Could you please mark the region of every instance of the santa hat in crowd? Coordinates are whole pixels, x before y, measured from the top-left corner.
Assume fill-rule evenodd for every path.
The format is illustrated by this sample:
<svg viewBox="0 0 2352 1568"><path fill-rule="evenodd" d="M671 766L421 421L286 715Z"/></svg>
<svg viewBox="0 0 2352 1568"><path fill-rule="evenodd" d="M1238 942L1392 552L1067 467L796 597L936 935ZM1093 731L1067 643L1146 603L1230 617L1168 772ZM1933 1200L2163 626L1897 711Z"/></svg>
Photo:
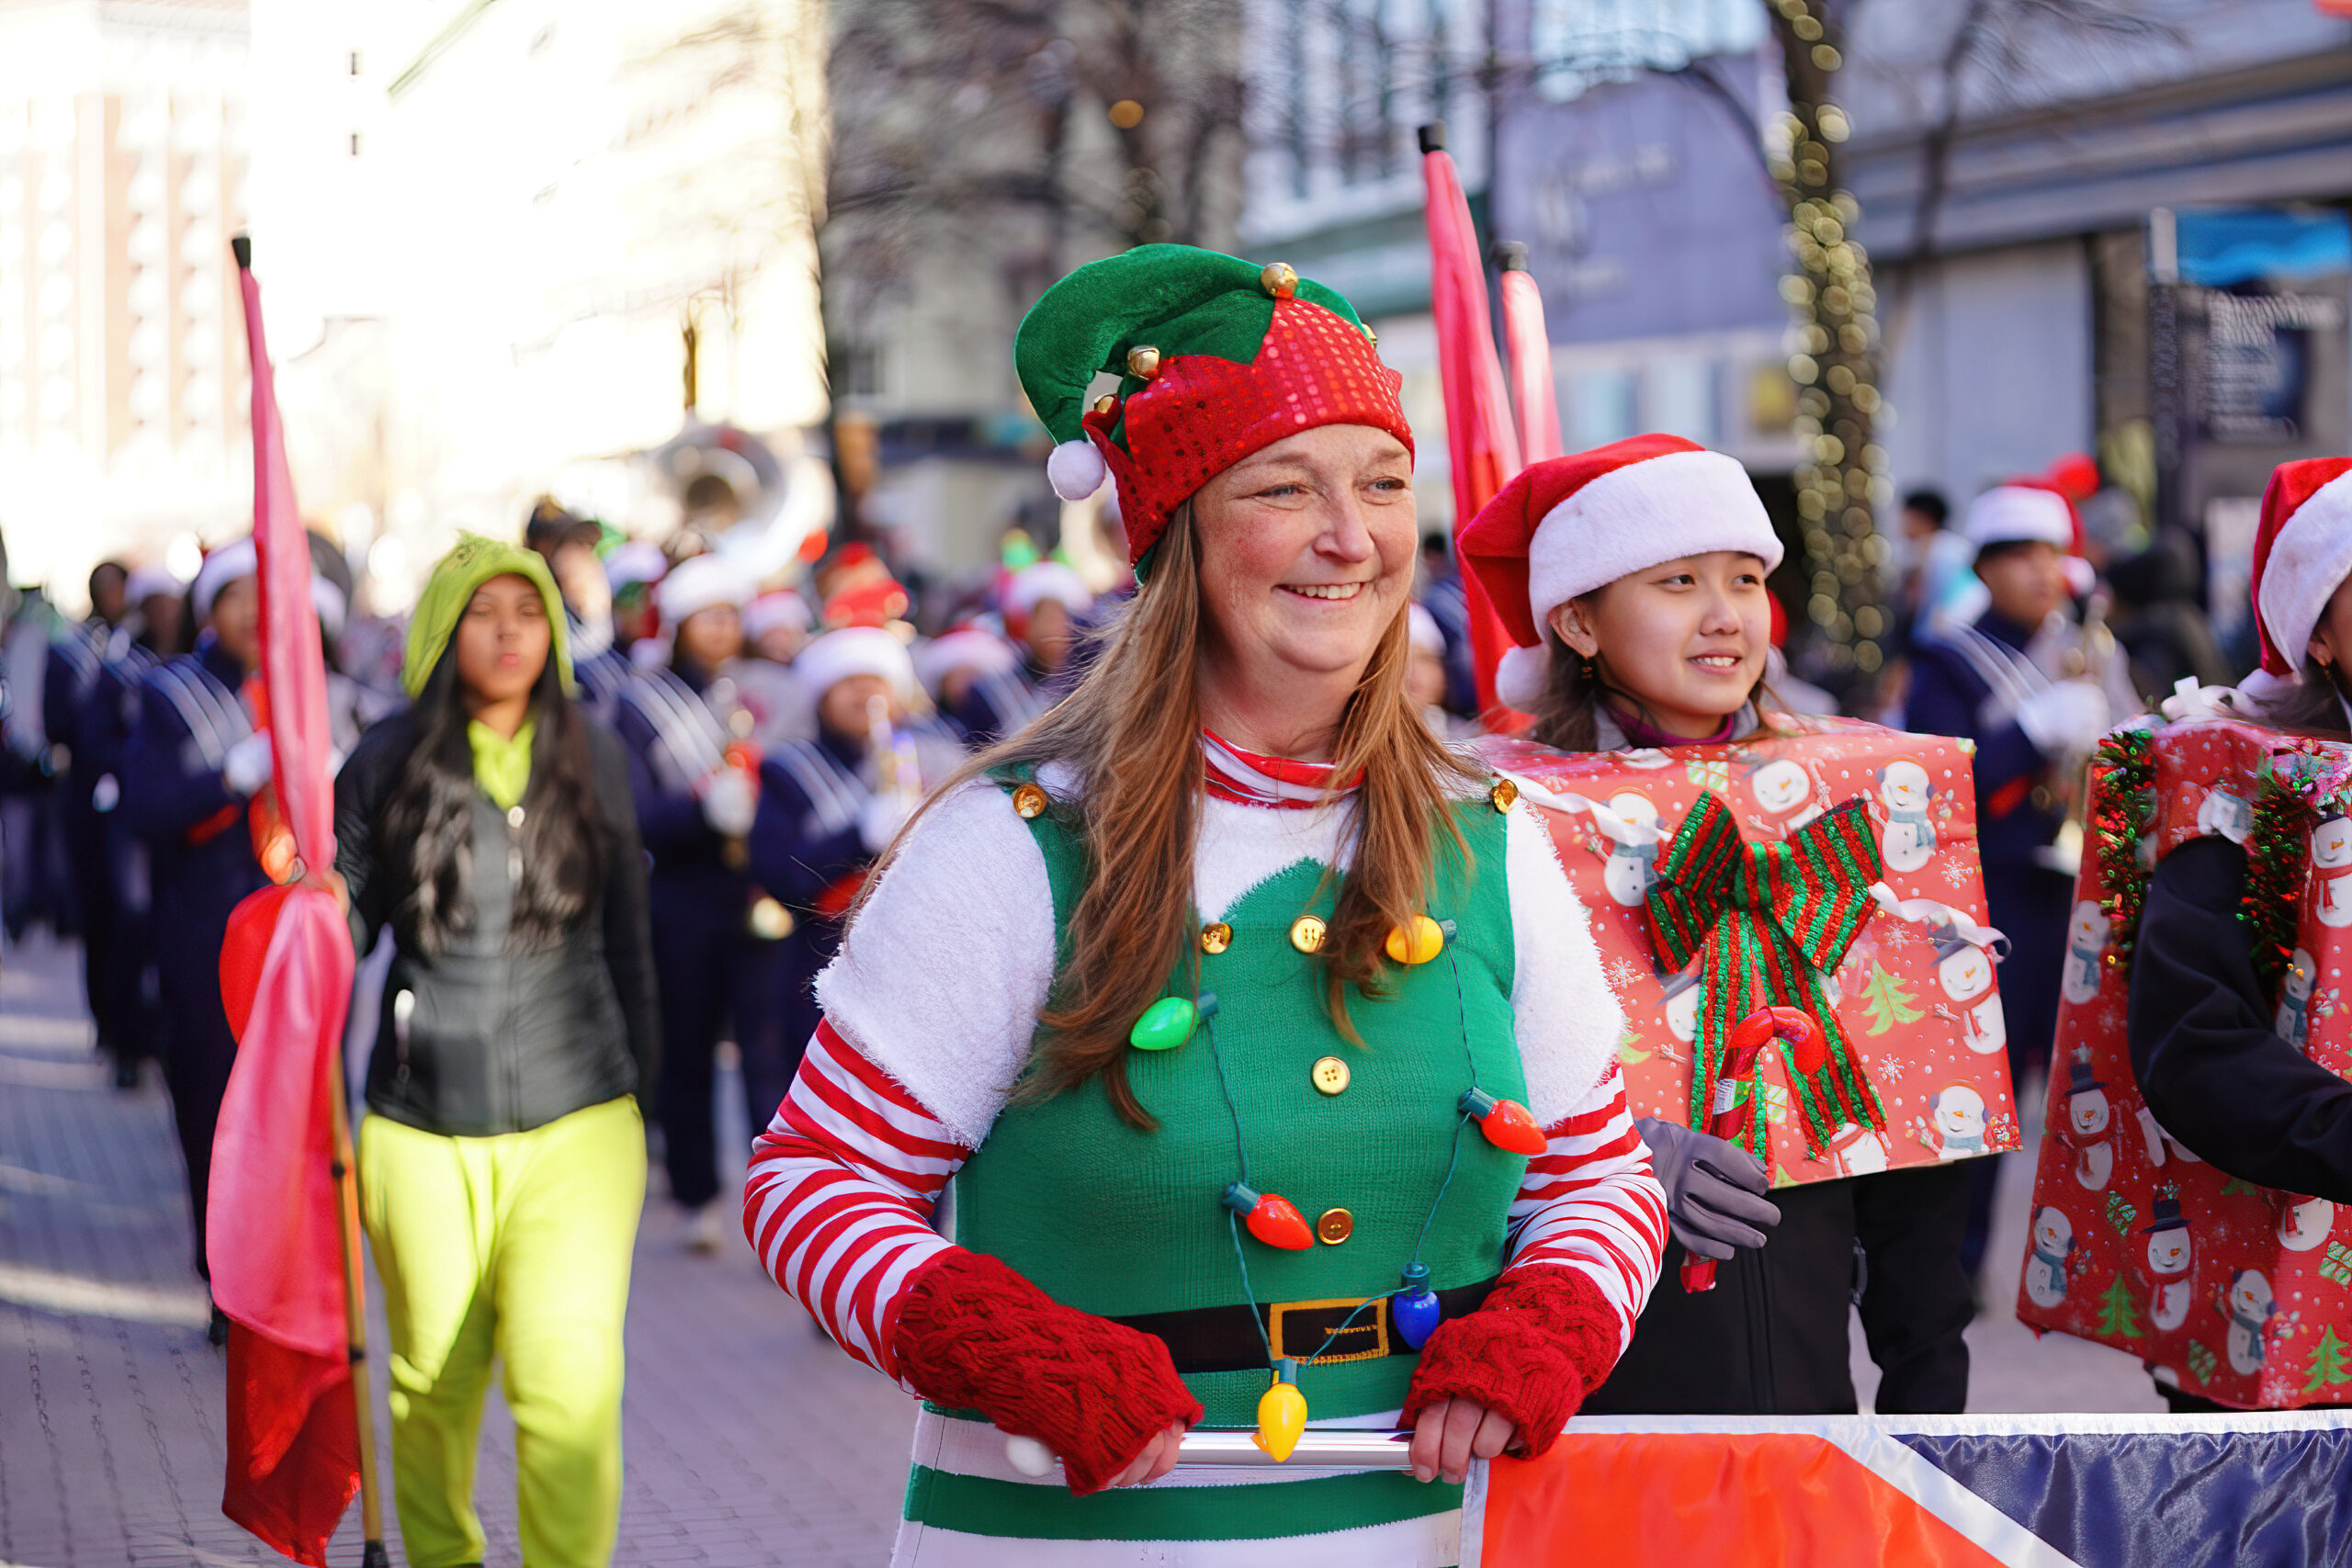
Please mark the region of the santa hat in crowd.
<svg viewBox="0 0 2352 1568"><path fill-rule="evenodd" d="M125 584L125 603L135 605L151 597L177 597L187 592L187 585L166 566L156 563L141 564L130 571Z"/></svg>
<svg viewBox="0 0 2352 1568"><path fill-rule="evenodd" d="M724 604L741 610L750 604L756 594L756 581L748 570L721 556L706 552L681 562L663 578L655 591L656 604L665 624L674 626L702 610Z"/></svg>
<svg viewBox="0 0 2352 1568"><path fill-rule="evenodd" d="M2277 467L2266 490L2253 548L2252 589L2263 671L2276 677L2293 678L2305 660L2307 645L2334 592L2352 570L2352 457L2296 460Z"/></svg>
<svg viewBox="0 0 2352 1568"><path fill-rule="evenodd" d="M1046 467L1056 494L1074 502L1093 494L1107 475L1114 479L1132 564L1142 564L1177 507L1234 463L1303 429L1329 424L1362 424L1387 431L1411 452L1412 437L1399 400L1400 378L1379 361L1372 336L1342 297L1279 263L1264 265L1191 246L1151 243L1081 266L1053 286L1027 313L1015 337L1015 367L1033 408L1057 443ZM1117 392L1087 402L1092 381L1104 371L1122 377Z"/></svg>
<svg viewBox="0 0 2352 1568"><path fill-rule="evenodd" d="M605 568L609 586L616 594L632 586L658 583L669 570L669 560L659 546L646 540L629 540L617 545L605 558Z"/></svg>
<svg viewBox="0 0 2352 1568"><path fill-rule="evenodd" d="M804 634L813 627L813 616L806 600L796 591L778 590L757 595L742 612L742 629L747 638L755 640L771 630L786 629Z"/></svg>
<svg viewBox="0 0 2352 1568"><path fill-rule="evenodd" d="M903 586L886 574L861 580L838 592L824 604L821 622L829 628L885 629L890 623L903 621L910 606L910 597Z"/></svg>
<svg viewBox="0 0 2352 1568"><path fill-rule="evenodd" d="M1496 694L1506 705L1526 711L1542 694L1549 660L1545 624L1555 607L1630 573L1675 558L1722 549L1753 554L1770 570L1784 552L1745 468L1735 459L1672 435L1650 434L1530 466L1510 480L1480 512L1458 540L1460 559L1476 574L1516 646L1503 655L1497 671Z"/></svg>
<svg viewBox="0 0 2352 1568"><path fill-rule="evenodd" d="M1970 503L1961 532L1980 551L1991 545L2018 542L2046 542L2059 550L2071 591L2078 595L2088 592L2096 581L2096 571L2083 556L2084 529L2073 497L2068 459L2052 468L2061 478L2027 477L2009 479L1983 492Z"/></svg>
<svg viewBox="0 0 2352 1568"><path fill-rule="evenodd" d="M247 535L212 551L205 557L190 591L193 606L198 618L209 617L220 592L233 582L259 575L257 554L253 538ZM333 638L342 632L348 606L346 596L334 583L313 571L310 581L310 598L325 635ZM154 592L175 591L149 584L144 597Z"/></svg>
<svg viewBox="0 0 2352 1568"><path fill-rule="evenodd" d="M1027 566L1013 573L1002 594L1003 615L1009 629L1017 636L1025 635L1027 620L1040 604L1059 603L1073 619L1082 617L1091 610L1095 597L1076 570L1059 560L1043 559Z"/></svg>
<svg viewBox="0 0 2352 1568"><path fill-rule="evenodd" d="M926 642L913 656L916 670L925 688L936 698L944 681L958 672L969 672L977 676L1011 672L1019 659L1010 643L983 626L968 626L948 631Z"/></svg>
<svg viewBox="0 0 2352 1568"><path fill-rule="evenodd" d="M809 642L790 665L808 693L820 699L842 680L863 673L883 679L902 702L912 697L915 687L915 671L905 645L893 634L876 627L853 626L828 632Z"/></svg>

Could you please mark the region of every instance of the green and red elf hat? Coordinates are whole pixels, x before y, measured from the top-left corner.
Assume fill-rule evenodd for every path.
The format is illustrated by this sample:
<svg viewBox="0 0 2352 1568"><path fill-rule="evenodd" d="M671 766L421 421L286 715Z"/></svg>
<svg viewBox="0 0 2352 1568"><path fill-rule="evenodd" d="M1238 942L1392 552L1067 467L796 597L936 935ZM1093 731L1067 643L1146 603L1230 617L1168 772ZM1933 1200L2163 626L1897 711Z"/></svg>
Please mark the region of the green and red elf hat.
<svg viewBox="0 0 2352 1568"><path fill-rule="evenodd" d="M1373 336L1343 297L1278 263L1265 266L1196 247L1154 243L1081 266L1052 287L1027 313L1015 337L1015 368L1035 412L1057 443L1046 468L1057 495L1074 502L1093 494L1107 475L1114 479L1133 565L1155 547L1173 512L1216 475L1265 446L1310 427L1358 423L1386 431L1412 451L1412 437L1399 400L1400 377L1379 362ZM1119 390L1087 404L1093 378L1105 371L1121 376Z"/></svg>

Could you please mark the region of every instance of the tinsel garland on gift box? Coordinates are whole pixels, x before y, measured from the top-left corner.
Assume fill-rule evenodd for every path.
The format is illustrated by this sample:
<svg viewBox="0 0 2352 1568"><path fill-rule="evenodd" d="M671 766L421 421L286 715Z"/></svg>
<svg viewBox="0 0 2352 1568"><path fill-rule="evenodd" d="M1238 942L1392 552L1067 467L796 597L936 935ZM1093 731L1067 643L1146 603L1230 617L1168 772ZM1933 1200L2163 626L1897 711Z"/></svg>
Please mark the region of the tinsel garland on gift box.
<svg viewBox="0 0 2352 1568"><path fill-rule="evenodd" d="M2154 818L2153 733L2145 728L2112 734L2099 741L2092 766L2092 806L2088 826L2095 840L2101 911L2111 923L2107 960L2127 973L2142 914L2149 874L2141 858L2141 843Z"/></svg>
<svg viewBox="0 0 2352 1568"><path fill-rule="evenodd" d="M2307 876L2310 835L2316 818L2307 782L2287 776L2282 759L2275 759L2259 784L2247 841L2248 863L2238 918L2248 929L2250 956L2266 995L2275 995L2296 946L2299 911Z"/></svg>

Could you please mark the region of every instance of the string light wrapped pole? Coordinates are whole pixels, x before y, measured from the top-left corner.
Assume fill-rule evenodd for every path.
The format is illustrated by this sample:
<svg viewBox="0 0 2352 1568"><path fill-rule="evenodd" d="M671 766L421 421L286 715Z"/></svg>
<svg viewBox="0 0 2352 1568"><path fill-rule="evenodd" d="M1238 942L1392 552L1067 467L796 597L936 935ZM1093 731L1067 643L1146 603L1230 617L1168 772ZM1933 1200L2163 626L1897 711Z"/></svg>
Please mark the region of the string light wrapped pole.
<svg viewBox="0 0 2352 1568"><path fill-rule="evenodd" d="M1798 385L1795 426L1803 455L1794 480L1808 578L1805 603L1824 675L1836 684L1867 683L1881 669L1891 623L1881 603L1885 546L1875 531L1873 509L1894 499L1886 455L1873 434L1888 417L1878 387L1879 333L1869 257L1854 237L1860 209L1842 183L1842 147L1852 128L1833 96L1843 56L1836 6L1829 0L1772 0L1771 21L1783 55L1790 107L1767 160L1789 210L1787 238L1795 265L1781 285L1794 317L1789 374Z"/></svg>

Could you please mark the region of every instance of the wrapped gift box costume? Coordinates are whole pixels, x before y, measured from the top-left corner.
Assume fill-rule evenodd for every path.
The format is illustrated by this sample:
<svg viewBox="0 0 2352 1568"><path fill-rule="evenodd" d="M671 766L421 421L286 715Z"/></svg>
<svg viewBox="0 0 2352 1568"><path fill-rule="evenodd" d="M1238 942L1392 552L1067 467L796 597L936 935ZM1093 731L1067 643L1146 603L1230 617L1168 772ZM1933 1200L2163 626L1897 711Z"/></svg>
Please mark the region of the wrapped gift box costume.
<svg viewBox="0 0 2352 1568"><path fill-rule="evenodd" d="M2100 960L2094 970L2069 969L2057 1040L2070 1065L2067 1093L2052 1093L2034 1196L2031 1250L2018 1312L2021 1319L2135 1353L2186 1400L2253 1410L2352 1403L2352 1018L2342 999L2352 915L2340 892L2352 847L2352 745L2247 722L2211 691L2168 700L2174 723L2117 731L2094 758L2084 867L2075 887L2074 930ZM2290 681L2332 594L2352 570L2352 458L2283 464L2271 479L2255 547L2255 599L2265 668L2249 693Z"/></svg>
<svg viewBox="0 0 2352 1568"><path fill-rule="evenodd" d="M1122 1121L1098 1079L1052 1098L1018 1097L1083 877L1084 782L1057 764L967 783L917 824L848 931L818 990L824 1015L795 1087L758 1145L746 1193L746 1231L765 1265L849 1352L924 1396L898 1562L1450 1565L1457 1561L1459 1490L1403 1475L1286 1469L1183 1471L1144 1489L1100 1490L1150 1432L1177 1420L1245 1428L1286 1360L1316 1421L1384 1428L1453 1393L1476 1398L1534 1434L1552 1433L1613 1362L1655 1279L1666 1219L1613 1061L1621 1013L1547 834L1505 789L1453 806L1470 858L1440 850L1428 895L1429 941L1405 942L1383 995L1349 998L1362 1046L1344 1042L1324 1009L1316 951L1354 841L1352 801L1324 768L1245 753L1205 734L1193 893L1198 942L1172 958L1166 995L1208 1014L1126 1064L1154 1132ZM1078 400L1097 367L1128 368L1124 395L1084 417L1100 459L1061 449L1052 469L1065 493L1115 471L1134 550L1147 557L1174 507L1240 457L1311 423L1368 423L1409 439L1388 374L1342 299L1277 269L1167 245L1094 264L1049 292L1022 329L1023 376L1050 429L1076 437ZM1298 1211L1303 1247L1269 1246L1220 1199L1238 1182ZM1531 1157L1491 1142L1458 1106L1469 1089L1532 1109ZM1042 1438L1066 1464L1041 1477L1008 1460L1005 1430ZM1422 1265L1435 1308L1397 1300L1407 1262ZM933 1201L955 1180L955 1243L929 1228Z"/></svg>

